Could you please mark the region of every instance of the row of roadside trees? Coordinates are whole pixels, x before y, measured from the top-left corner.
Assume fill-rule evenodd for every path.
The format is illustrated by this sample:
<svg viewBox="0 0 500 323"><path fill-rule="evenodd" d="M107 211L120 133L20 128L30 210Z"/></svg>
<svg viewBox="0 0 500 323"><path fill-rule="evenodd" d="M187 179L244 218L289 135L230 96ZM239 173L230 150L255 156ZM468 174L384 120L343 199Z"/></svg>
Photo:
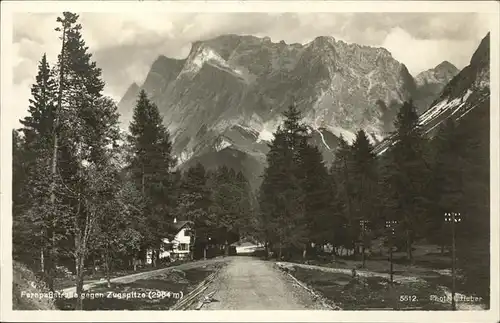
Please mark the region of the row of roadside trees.
<svg viewBox="0 0 500 323"><path fill-rule="evenodd" d="M169 247L162 244L164 238L173 239L173 219L188 220L194 222L193 241L196 250L207 248L208 243L225 246L226 252L230 243L236 241L250 218L254 204L248 183L242 174L224 167L207 172L200 163L183 173L175 169L176 162L169 133L156 105L151 102L143 90L139 95L128 133L120 131L116 103L103 94L105 85L101 73L82 37L78 15L65 11L57 20L61 43L61 48L55 64L51 66L45 54L41 59L36 80L32 87L28 116L21 120L22 128L13 132L13 256L43 275L50 290L58 288L55 280L59 266L69 267L75 275L77 293L82 294L84 274L97 263L105 271L109 283L110 272L117 268L134 268L150 251L153 266L157 265L160 252ZM83 305L80 297L76 309L81 309Z"/></svg>
<svg viewBox="0 0 500 323"><path fill-rule="evenodd" d="M460 212L465 218L457 230L459 265L471 290L487 298L489 294L489 130L489 106L480 106L458 122L448 119L432 137L426 135L419 122L416 110L411 101L403 104L395 120L394 144L378 156L373 153L373 147L364 131L360 130L353 143L349 145L342 137L334 152L335 158L332 165L325 165L318 149L310 144L307 128L301 121L300 111L293 105L284 114L285 122L275 133L267 158L268 163L259 192L259 231L261 239L266 242L266 252L272 251L279 257L312 257L320 253L321 245L332 244L335 254L344 249L354 250L354 256L364 257L364 248L370 248L373 240L390 236L385 223L395 223L393 241L398 250L406 252L408 264L416 263L412 251L417 240L440 245L442 255L451 243L451 231L444 218L445 212Z"/></svg>
<svg viewBox="0 0 500 323"><path fill-rule="evenodd" d="M328 243L337 248L354 249L359 242L368 249L372 240L383 235L385 221L397 221L396 245L407 253L408 261L413 262L412 247L417 240L423 238L446 247L450 241L443 217L444 212L461 212L468 229L459 228L459 263L469 280L481 278L473 287L484 295L489 283L489 156L488 108L479 107L458 123L449 120L431 140L419 126L415 107L408 101L401 107L395 122L395 144L380 156L376 156L366 134L360 130L352 144L340 139L332 165L326 165L318 148L310 144L309 135L297 108L292 105L285 114L285 122L275 133L267 158L267 166L258 192L253 192L242 174L226 167L207 171L200 163L182 173L174 167L176 162L169 133L165 127L157 106L151 102L145 92L140 92L128 133L120 132L116 104L103 94L105 83L83 40L77 14L67 12L57 19L62 48L53 67L45 56L41 59L27 117L21 120L23 127L13 133L13 256L43 273L50 288L54 289L57 265L67 265L75 271L77 292L81 294L86 267L97 260L108 274L116 267L132 267L151 250L153 266L157 264L163 238L171 238L173 218L194 222L193 241L196 253L211 244L227 247L242 235L257 237L280 257L310 257L318 254L318 247Z"/></svg>

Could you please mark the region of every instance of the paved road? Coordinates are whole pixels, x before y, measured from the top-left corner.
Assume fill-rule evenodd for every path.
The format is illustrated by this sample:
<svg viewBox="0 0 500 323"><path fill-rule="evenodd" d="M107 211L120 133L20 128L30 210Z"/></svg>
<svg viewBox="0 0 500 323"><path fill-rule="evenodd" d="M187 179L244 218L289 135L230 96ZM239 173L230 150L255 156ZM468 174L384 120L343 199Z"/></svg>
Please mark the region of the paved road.
<svg viewBox="0 0 500 323"><path fill-rule="evenodd" d="M292 279L274 267L272 262L263 261L255 258L242 256L238 257L230 257L229 263L225 266L219 274L217 279L205 294L215 291L214 298L216 301L204 305L201 310L285 310L324 309L318 302L314 300L312 295L300 286L294 283Z"/></svg>

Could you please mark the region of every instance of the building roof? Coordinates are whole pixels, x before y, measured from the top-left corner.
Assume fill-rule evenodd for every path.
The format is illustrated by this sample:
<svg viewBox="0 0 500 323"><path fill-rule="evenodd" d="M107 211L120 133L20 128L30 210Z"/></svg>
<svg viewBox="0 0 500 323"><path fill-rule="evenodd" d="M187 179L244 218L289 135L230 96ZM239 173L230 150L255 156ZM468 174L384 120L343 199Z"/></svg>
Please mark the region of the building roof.
<svg viewBox="0 0 500 323"><path fill-rule="evenodd" d="M178 232L179 231L185 226L192 223L192 221L177 221L177 222L172 224L172 228Z"/></svg>

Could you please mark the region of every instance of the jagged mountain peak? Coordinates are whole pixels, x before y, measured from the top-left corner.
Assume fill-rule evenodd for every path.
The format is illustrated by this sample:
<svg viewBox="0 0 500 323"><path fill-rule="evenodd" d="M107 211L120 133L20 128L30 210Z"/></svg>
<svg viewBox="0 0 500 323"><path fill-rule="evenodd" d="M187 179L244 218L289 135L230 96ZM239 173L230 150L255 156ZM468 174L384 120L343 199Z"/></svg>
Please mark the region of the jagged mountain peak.
<svg viewBox="0 0 500 323"><path fill-rule="evenodd" d="M445 60L437 65L435 67L420 73L415 77L415 81L417 88L417 95L415 98L419 105L419 110L422 112L428 109L432 103L440 94L443 89L460 71L451 63Z"/></svg>
<svg viewBox="0 0 500 323"><path fill-rule="evenodd" d="M427 84L437 84L443 86L449 82L459 71L453 64L447 61L444 61L439 64L433 68L422 72L418 74L415 78L416 82L418 86L423 86Z"/></svg>
<svg viewBox="0 0 500 323"><path fill-rule="evenodd" d="M454 70L458 70L456 66L449 62L449 61L446 60L442 62L435 67L434 66L434 70L441 70L445 69Z"/></svg>
<svg viewBox="0 0 500 323"><path fill-rule="evenodd" d="M140 89L139 85L135 82L133 82L128 88L123 96L124 98L126 97L135 96L137 92L138 93Z"/></svg>
<svg viewBox="0 0 500 323"><path fill-rule="evenodd" d="M484 38L482 40L479 46L472 56L470 63L471 65L476 64L480 64L481 62L488 61L488 65L489 63L490 47L490 32L488 32Z"/></svg>
<svg viewBox="0 0 500 323"><path fill-rule="evenodd" d="M324 45L330 45L335 44L336 41L334 37L332 36L318 36L312 40L309 44L310 45L315 45L319 46Z"/></svg>
<svg viewBox="0 0 500 323"><path fill-rule="evenodd" d="M215 159L217 154L238 151L248 156L248 163L254 165L253 161L265 162L266 143L282 120L282 113L292 101L303 114L303 120L313 131L314 141L324 153L326 160L331 160L334 147L340 135L352 142L358 129L366 130L371 141L381 141L401 103L415 95L416 87L415 82L405 65L395 59L387 49L348 43L330 36L320 36L305 44L289 44L266 37L229 34L193 42L192 47L186 59L180 60L159 56L142 86L158 106L172 135L174 153L184 162L194 159L202 160L207 153ZM121 100L120 111L133 111L133 101Z"/></svg>

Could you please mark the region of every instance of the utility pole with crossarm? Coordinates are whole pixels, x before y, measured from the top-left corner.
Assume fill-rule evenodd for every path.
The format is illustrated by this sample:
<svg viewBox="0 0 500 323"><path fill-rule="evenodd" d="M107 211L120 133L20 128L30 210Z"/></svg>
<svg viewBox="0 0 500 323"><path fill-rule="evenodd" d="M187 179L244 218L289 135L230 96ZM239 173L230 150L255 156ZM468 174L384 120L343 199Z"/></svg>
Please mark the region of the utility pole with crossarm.
<svg viewBox="0 0 500 323"><path fill-rule="evenodd" d="M455 229L455 224L461 221L461 214L454 212L448 212L444 214L444 218L445 222L451 222L452 238L452 301L452 310L456 310L455 294L456 286L456 247L455 242L456 238Z"/></svg>
<svg viewBox="0 0 500 323"><path fill-rule="evenodd" d="M390 280L391 286L393 283L393 239L395 235L395 228L398 222L395 220L387 220L386 219L385 226L388 231L389 248L390 274Z"/></svg>

